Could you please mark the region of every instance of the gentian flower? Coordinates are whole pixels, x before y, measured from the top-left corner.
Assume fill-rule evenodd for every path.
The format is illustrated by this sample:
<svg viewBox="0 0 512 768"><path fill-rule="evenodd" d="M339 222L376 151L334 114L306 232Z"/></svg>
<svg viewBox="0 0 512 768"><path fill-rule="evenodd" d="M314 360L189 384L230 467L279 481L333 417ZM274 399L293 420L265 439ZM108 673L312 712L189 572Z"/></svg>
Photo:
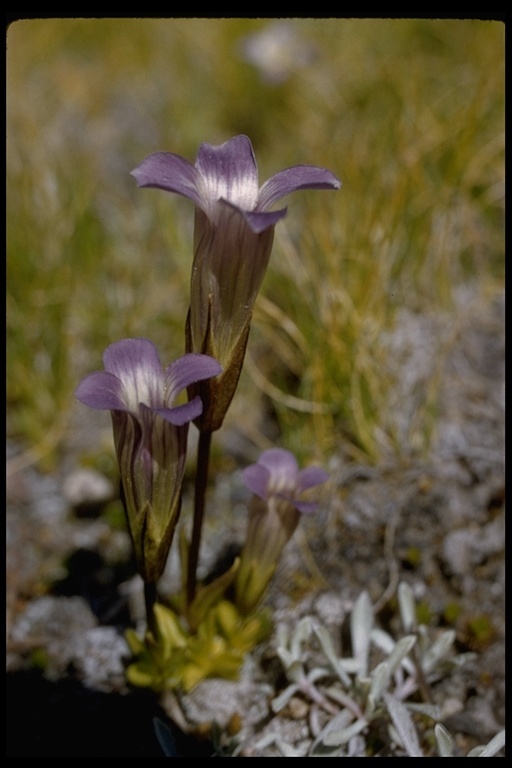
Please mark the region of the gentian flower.
<svg viewBox="0 0 512 768"><path fill-rule="evenodd" d="M254 303L264 277L270 255L276 223L286 215L286 209L270 210L277 201L292 192L303 189L338 189L342 184L330 171L316 166L302 165L289 168L276 174L259 187L257 166L251 142L245 135L239 135L219 146L201 144L195 165L174 153L158 152L146 158L132 173L141 187L153 187L184 196L195 204L194 257L192 269L190 305L187 321L187 351L208 354L218 360L224 369L221 376L190 388L190 394L200 394L205 409L196 423L202 431L214 431L220 427L235 391L243 363Z"/></svg>
<svg viewBox="0 0 512 768"><path fill-rule="evenodd" d="M257 463L246 468L243 472L244 482L253 495L249 504L249 519L247 539L241 554L240 564L235 583L235 601L242 612L249 613L254 609L262 597L276 568L284 546L292 536L298 524L301 513L310 514L317 508L317 502L304 499L304 491L325 482L328 478L327 472L317 466L300 470L293 454L283 449L271 449L262 453Z"/></svg>
<svg viewBox="0 0 512 768"><path fill-rule="evenodd" d="M174 405L177 395L193 382L220 374L220 364L210 357L199 354L187 354L172 362L163 372L156 347L150 340L143 338L122 340L109 346L103 354L104 371L94 372L83 379L75 393L79 401L92 408L111 411L115 447L121 478L123 501L139 570L146 583L155 583L163 571L180 511L182 482L185 464L188 427L189 422L200 415L203 406L199 397L180 405Z"/></svg>

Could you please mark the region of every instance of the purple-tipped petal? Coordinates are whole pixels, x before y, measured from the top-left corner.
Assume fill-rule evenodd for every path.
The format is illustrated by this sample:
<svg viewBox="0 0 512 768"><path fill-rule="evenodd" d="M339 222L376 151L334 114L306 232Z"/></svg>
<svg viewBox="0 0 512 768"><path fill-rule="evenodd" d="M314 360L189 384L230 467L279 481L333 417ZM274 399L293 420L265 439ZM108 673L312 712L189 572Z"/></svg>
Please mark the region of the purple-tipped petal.
<svg viewBox="0 0 512 768"><path fill-rule="evenodd" d="M119 378L138 370L142 365L147 366L154 372L161 371L161 367L158 352L154 344L149 339L143 338L130 338L121 340L110 345L106 349L103 355L103 360L106 371L113 374Z"/></svg>
<svg viewBox="0 0 512 768"><path fill-rule="evenodd" d="M287 488L294 488L298 472L298 465L294 455L290 452L283 449L275 448L263 452L258 461L259 464L268 469L270 476L270 481L271 489L278 491Z"/></svg>
<svg viewBox="0 0 512 768"><path fill-rule="evenodd" d="M166 404L171 405L176 396L184 389L193 383L216 376L222 372L222 368L218 362L210 356L197 353L188 353L179 358L168 366L165 371L166 391Z"/></svg>
<svg viewBox="0 0 512 768"><path fill-rule="evenodd" d="M269 470L259 464L253 464L243 470L242 474L245 485L252 492L264 500L267 496L267 491L269 479Z"/></svg>
<svg viewBox="0 0 512 768"><path fill-rule="evenodd" d="M285 217L287 212L286 208L270 212L264 212L244 211L236 206L232 206L238 209L255 234L259 234L272 227L281 219Z"/></svg>
<svg viewBox="0 0 512 768"><path fill-rule="evenodd" d="M320 484L326 482L329 476L324 470L318 467L308 467L308 468L301 470L298 475L297 482L297 490L302 491Z"/></svg>
<svg viewBox="0 0 512 768"><path fill-rule="evenodd" d="M257 209L261 211L266 210L283 197L293 192L304 189L338 189L342 186L340 180L330 171L321 167L306 165L298 165L279 172L266 181L262 186L258 196Z"/></svg>
<svg viewBox="0 0 512 768"><path fill-rule="evenodd" d="M298 501L294 499L291 502L298 511L304 514L310 514L315 512L318 506L318 502L308 502Z"/></svg>
<svg viewBox="0 0 512 768"><path fill-rule="evenodd" d="M126 404L123 398L123 393L122 386L117 377L109 373L103 371L99 371L88 375L84 378L75 391L75 395L78 400L89 407L100 410L126 410Z"/></svg>
<svg viewBox="0 0 512 768"><path fill-rule="evenodd" d="M163 152L156 152L149 156L131 172L137 181L139 187L149 187L162 189L169 192L179 194L191 200L200 207L205 208L205 200L200 192L201 186L201 179L200 174L194 165L184 158L173 153Z"/></svg>
<svg viewBox="0 0 512 768"><path fill-rule="evenodd" d="M150 409L155 413L157 413L167 421L175 426L182 426L201 415L203 409L202 402L199 396L197 396L190 401L184 404L170 408L160 408Z"/></svg>
<svg viewBox="0 0 512 768"><path fill-rule="evenodd" d="M202 178L204 196L211 201L223 199L247 211L253 210L256 206L259 188L257 167L251 143L247 136L239 135L219 146L215 146L205 143L201 144L196 162L196 167Z"/></svg>

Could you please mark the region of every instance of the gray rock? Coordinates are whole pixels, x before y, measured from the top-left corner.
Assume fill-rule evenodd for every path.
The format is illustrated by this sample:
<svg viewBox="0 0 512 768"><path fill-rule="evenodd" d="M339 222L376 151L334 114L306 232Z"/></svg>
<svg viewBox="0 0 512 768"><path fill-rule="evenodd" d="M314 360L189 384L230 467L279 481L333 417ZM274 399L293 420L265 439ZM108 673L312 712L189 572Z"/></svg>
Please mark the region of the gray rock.
<svg viewBox="0 0 512 768"><path fill-rule="evenodd" d="M82 597L64 597L44 596L31 601L13 624L10 637L10 647L28 653L37 649L44 649L45 676L50 679L56 679L64 673L69 663L75 659L77 644L81 642L84 633L97 625L97 621L87 602Z"/></svg>
<svg viewBox="0 0 512 768"><path fill-rule="evenodd" d="M115 493L114 488L110 480L100 473L92 469L80 468L68 475L64 481L62 487L62 492L65 498L72 507L76 509L92 508L101 506L113 498Z"/></svg>
<svg viewBox="0 0 512 768"><path fill-rule="evenodd" d="M114 627L98 626L88 630L78 638L74 648L73 663L84 685L92 689L107 692L126 693L128 689L126 681L123 659L129 657L129 649L123 637Z"/></svg>
<svg viewBox="0 0 512 768"><path fill-rule="evenodd" d="M231 681L215 678L202 681L189 693L179 698L181 707L187 721L192 724L199 725L216 722L221 728L226 728L234 715L240 715L244 731L251 730L268 716L270 712L270 702L274 692L273 686L250 679L250 673L255 673L251 666L251 660L247 659L242 670L240 680L236 681Z"/></svg>

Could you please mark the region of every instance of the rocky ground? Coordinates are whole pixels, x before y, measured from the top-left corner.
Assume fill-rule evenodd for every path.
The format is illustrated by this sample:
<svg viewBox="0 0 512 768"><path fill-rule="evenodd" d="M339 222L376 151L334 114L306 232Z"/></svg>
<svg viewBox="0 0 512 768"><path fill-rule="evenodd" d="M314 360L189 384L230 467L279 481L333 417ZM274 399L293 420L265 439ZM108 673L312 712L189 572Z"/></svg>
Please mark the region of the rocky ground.
<svg viewBox="0 0 512 768"><path fill-rule="evenodd" d="M368 590L380 624L396 635L397 629L393 601L399 580L410 583L425 618L432 627L453 626L456 631L456 650L475 652L474 659L431 691L462 756L474 745L486 742L504 726L504 580L504 301L500 298L474 312L464 312L443 361L441 409L434 446L428 460L376 466L357 464L341 455L333 457L329 468L332 479L320 513L303 521L281 564L269 596L277 621L293 627L303 615L312 615L336 637L342 636L346 614L362 589ZM211 722L236 735L239 756L271 756L280 754L271 743L273 734L305 754L314 736L309 703L298 695L276 717L269 704L286 683L275 654L275 635L247 661L240 682L206 681L181 700L170 694L159 699L146 691L128 689L123 672L127 649L122 635L127 626L142 627L141 584L134 571L126 529L111 522L115 490L104 476L79 470L79 447L73 445L59 471L46 476L24 460L15 446L8 445L7 566L7 756L165 756L155 736L153 718L172 724L178 756L219 754ZM227 511L221 524L209 530L203 555L204 569L209 570L225 544L239 545L244 529L243 489L238 473L217 476L210 503ZM437 330L431 319L417 323L410 317L402 318L410 338L394 339L403 349L409 342L416 351L410 376L403 377L417 388L415 376ZM171 584L176 565L171 557L166 577Z"/></svg>

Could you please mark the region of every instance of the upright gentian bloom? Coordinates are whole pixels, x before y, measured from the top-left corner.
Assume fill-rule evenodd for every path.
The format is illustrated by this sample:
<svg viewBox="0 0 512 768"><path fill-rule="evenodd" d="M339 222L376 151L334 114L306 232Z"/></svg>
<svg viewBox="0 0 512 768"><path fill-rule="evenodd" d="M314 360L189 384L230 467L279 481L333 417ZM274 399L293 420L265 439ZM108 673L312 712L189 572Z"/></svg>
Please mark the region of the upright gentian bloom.
<svg viewBox="0 0 512 768"><path fill-rule="evenodd" d="M195 165L174 153L158 152L147 157L132 173L141 187L155 187L187 197L195 204L194 257L191 281L190 307L187 322L187 351L211 355L222 364L222 376L191 388L191 394L200 394L204 406L203 415L195 422L202 431L214 431L220 427L235 391L243 363L254 303L264 277L270 255L276 223L286 215L286 209L269 210L277 201L292 192L303 189L338 189L342 184L330 171L316 166L300 165L279 172L259 187L257 166L251 142L246 136L240 135L219 146L201 144Z"/></svg>
<svg viewBox="0 0 512 768"><path fill-rule="evenodd" d="M301 513L313 513L317 506L317 502L304 499L303 492L328 480L327 472L317 466L300 470L293 454L283 449L271 449L262 453L257 463L246 468L243 473L244 482L253 495L249 504L249 519L247 539L241 554L241 560L235 583L236 603L243 613L250 613L261 599L276 568L284 546L292 536L298 524Z"/></svg>
<svg viewBox="0 0 512 768"><path fill-rule="evenodd" d="M201 414L202 404L198 397L182 405L172 405L179 393L192 383L220 374L221 368L218 362L207 356L199 354L186 354L162 370L157 350L152 342L144 338L122 340L109 346L103 354L104 371L94 372L82 380L75 393L80 401L91 408L111 411L115 447L119 466L126 514L139 570L146 583L155 583L163 571L180 511L182 482L185 464L188 423Z"/></svg>

